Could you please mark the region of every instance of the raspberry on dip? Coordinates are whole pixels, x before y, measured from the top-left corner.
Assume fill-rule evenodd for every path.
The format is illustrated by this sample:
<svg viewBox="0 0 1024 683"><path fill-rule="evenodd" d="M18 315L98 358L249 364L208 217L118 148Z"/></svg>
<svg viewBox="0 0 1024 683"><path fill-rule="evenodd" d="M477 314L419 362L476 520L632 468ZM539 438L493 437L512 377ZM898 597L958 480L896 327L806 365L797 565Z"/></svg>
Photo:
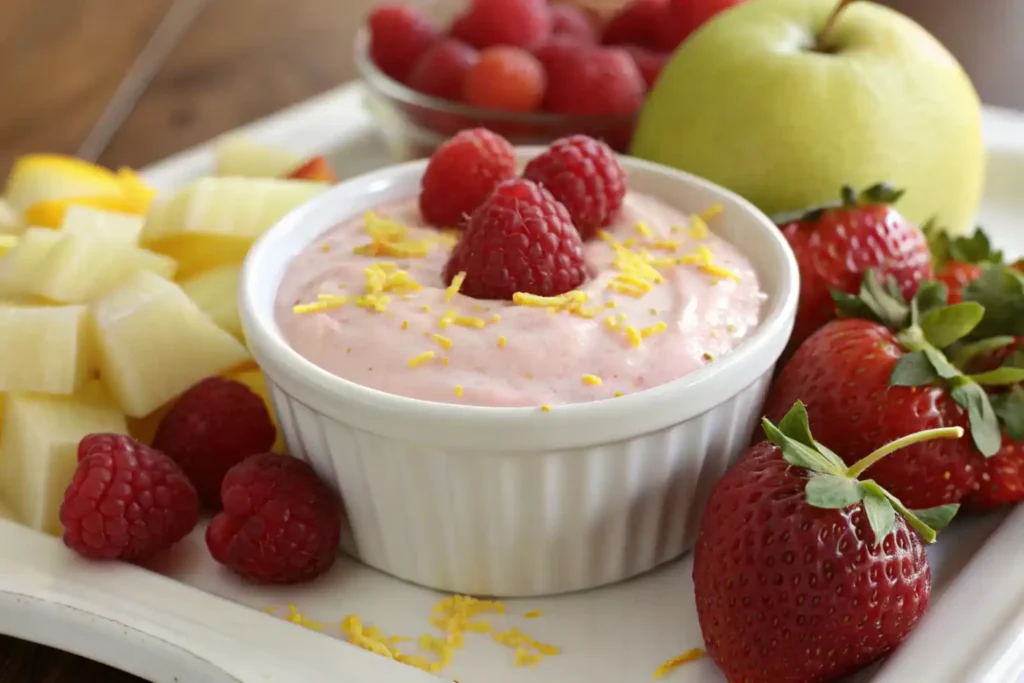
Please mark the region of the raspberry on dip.
<svg viewBox="0 0 1024 683"><path fill-rule="evenodd" d="M670 382L711 363L743 342L758 327L765 297L753 266L737 247L715 235L707 225L730 218L713 207L692 207L703 214L689 215L654 197L627 191L620 206L591 240L580 241L566 212L548 192L520 179L496 184L494 198L504 193L496 206L489 198L472 216L467 233L430 227L422 217L416 197L380 208L333 228L295 257L286 271L277 294L275 317L285 340L296 352L327 371L369 388L416 399L481 406L546 406L614 398ZM546 278L538 269L548 262L561 269L580 258L583 276ZM487 246L484 254L458 250L452 264L469 263L469 268L453 267L448 263L459 238ZM549 293L546 297L522 290L525 282ZM570 283L550 296L553 282ZM466 293L486 291L489 298L473 298Z"/></svg>

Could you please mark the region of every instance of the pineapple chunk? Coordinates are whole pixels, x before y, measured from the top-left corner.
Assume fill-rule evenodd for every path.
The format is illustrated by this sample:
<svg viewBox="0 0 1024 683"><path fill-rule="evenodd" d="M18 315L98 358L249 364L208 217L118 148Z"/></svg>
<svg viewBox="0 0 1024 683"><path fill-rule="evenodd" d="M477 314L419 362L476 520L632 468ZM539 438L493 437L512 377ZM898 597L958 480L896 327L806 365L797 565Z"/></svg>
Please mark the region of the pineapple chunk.
<svg viewBox="0 0 1024 683"><path fill-rule="evenodd" d="M6 200L0 198L0 235L18 235L22 233L26 227L22 219Z"/></svg>
<svg viewBox="0 0 1024 683"><path fill-rule="evenodd" d="M153 272L170 280L178 265L169 257L115 241L71 234L63 236L50 250L44 264L38 269L29 289L30 293L63 303L89 303L102 296L137 272L144 270Z"/></svg>
<svg viewBox="0 0 1024 683"><path fill-rule="evenodd" d="M127 433L127 427L124 416L111 401L93 386L89 386L78 395L61 397L14 393L7 396L0 442L0 496L8 504L15 519L39 531L60 535L59 509L66 489L72 478L77 465L77 445L84 436L94 433Z"/></svg>
<svg viewBox="0 0 1024 683"><path fill-rule="evenodd" d="M130 214L105 211L82 205L69 206L60 228L65 234L82 235L108 240L129 246L137 246L144 222L143 217Z"/></svg>
<svg viewBox="0 0 1024 683"><path fill-rule="evenodd" d="M252 244L249 239L223 235L190 233L171 238L149 245L150 249L175 260L178 264L177 279L181 281L193 278L209 270L226 266L242 264Z"/></svg>
<svg viewBox="0 0 1024 683"><path fill-rule="evenodd" d="M0 261L0 293L6 296L17 295L30 291L39 271L45 264L52 248L61 240L62 236L57 232L43 228L32 227L27 229L18 239L17 243Z"/></svg>
<svg viewBox="0 0 1024 683"><path fill-rule="evenodd" d="M88 321L88 309L84 306L41 307L36 306L0 307L0 391L34 392L67 395L79 390L95 370L95 359Z"/></svg>
<svg viewBox="0 0 1024 683"><path fill-rule="evenodd" d="M240 135L226 135L219 139L216 146L216 172L218 176L235 176L253 178L270 178L285 177L302 163L302 157L287 150L258 144Z"/></svg>
<svg viewBox="0 0 1024 683"><path fill-rule="evenodd" d="M223 235L245 239L252 242L290 211L327 189L328 185L310 181L234 178L203 178L182 189L166 202L155 206L148 216L140 241L147 246L178 236L191 233Z"/></svg>
<svg viewBox="0 0 1024 683"><path fill-rule="evenodd" d="M249 357L246 347L210 320L179 286L149 271L140 271L93 305L93 314L98 350L100 374L124 412L131 417L144 417L175 398L197 382L209 376L220 374L245 362Z"/></svg>
<svg viewBox="0 0 1024 683"><path fill-rule="evenodd" d="M196 277L181 283L181 287L210 318L220 327L240 340L244 341L241 321L237 303L241 265L227 265L208 271Z"/></svg>
<svg viewBox="0 0 1024 683"><path fill-rule="evenodd" d="M114 173L106 169L72 157L52 154L29 154L21 157L16 161L8 179L5 196L12 208L19 214L40 202L80 197L93 197L105 195L121 195L123 190Z"/></svg>
<svg viewBox="0 0 1024 683"><path fill-rule="evenodd" d="M264 400L273 422L277 430L277 436L272 451L279 453L287 453L287 449L282 432L279 426L263 373L258 369L245 369L231 373L226 377L245 385Z"/></svg>

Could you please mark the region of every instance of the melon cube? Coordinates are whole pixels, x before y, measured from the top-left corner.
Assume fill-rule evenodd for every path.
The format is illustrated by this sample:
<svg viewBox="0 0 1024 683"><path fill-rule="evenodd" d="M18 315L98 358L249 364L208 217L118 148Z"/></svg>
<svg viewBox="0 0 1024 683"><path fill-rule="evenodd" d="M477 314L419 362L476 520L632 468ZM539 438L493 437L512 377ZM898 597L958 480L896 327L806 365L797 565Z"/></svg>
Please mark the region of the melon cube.
<svg viewBox="0 0 1024 683"><path fill-rule="evenodd" d="M148 246L184 234L192 233L226 235L242 238L252 242L290 211L327 189L328 185L324 183L297 180L234 178L203 178L180 190L167 201L154 207L148 215L141 238L142 245Z"/></svg>
<svg viewBox="0 0 1024 683"><path fill-rule="evenodd" d="M9 507L15 519L37 530L60 536L59 509L66 489L77 466L77 445L84 436L94 433L126 433L127 427L124 416L107 396L90 386L78 395L61 397L14 393L7 395L0 439L0 496Z"/></svg>
<svg viewBox="0 0 1024 683"><path fill-rule="evenodd" d="M0 308L0 391L6 392L17 391L67 395L77 391L93 373L96 367L94 349L90 333L88 310L85 306L9 306Z"/></svg>
<svg viewBox="0 0 1024 683"><path fill-rule="evenodd" d="M216 172L218 176L233 176L255 178L268 178L285 177L302 163L302 157L288 150L259 144L241 135L234 134L224 136L219 139L216 146Z"/></svg>
<svg viewBox="0 0 1024 683"><path fill-rule="evenodd" d="M137 246L145 220L142 216L101 210L83 205L71 205L66 211L60 230L66 234L86 236L106 240L127 246Z"/></svg>
<svg viewBox="0 0 1024 683"><path fill-rule="evenodd" d="M46 228L30 227L19 237L16 245L0 259L0 294L7 296L23 294L30 291L39 270L46 262L51 250L62 238L60 233Z"/></svg>
<svg viewBox="0 0 1024 683"><path fill-rule="evenodd" d="M175 260L178 264L176 279L180 281L191 279L209 270L226 266L241 264L245 260L253 240L227 235L187 233L148 245L150 249Z"/></svg>
<svg viewBox="0 0 1024 683"><path fill-rule="evenodd" d="M18 235L22 233L26 227L20 216L6 200L0 198L0 234L7 235Z"/></svg>
<svg viewBox="0 0 1024 683"><path fill-rule="evenodd" d="M143 417L175 398L202 379L224 372L250 359L246 347L214 323L179 286L149 271L140 271L93 305L93 321L98 348L100 375L124 412L131 417Z"/></svg>
<svg viewBox="0 0 1024 683"><path fill-rule="evenodd" d="M228 265L211 270L181 283L181 287L199 307L206 314L220 327L240 340L244 340L237 300L241 266L237 265Z"/></svg>
<svg viewBox="0 0 1024 683"><path fill-rule="evenodd" d="M4 255L13 249L18 244L18 237L15 235L0 233L0 256Z"/></svg>
<svg viewBox="0 0 1024 683"><path fill-rule="evenodd" d="M39 268L29 288L30 292L58 302L69 303L89 303L105 294L138 271L147 270L166 278L172 278L178 265L169 257L126 244L121 241L95 238L78 234L65 235L52 246L45 261Z"/></svg>

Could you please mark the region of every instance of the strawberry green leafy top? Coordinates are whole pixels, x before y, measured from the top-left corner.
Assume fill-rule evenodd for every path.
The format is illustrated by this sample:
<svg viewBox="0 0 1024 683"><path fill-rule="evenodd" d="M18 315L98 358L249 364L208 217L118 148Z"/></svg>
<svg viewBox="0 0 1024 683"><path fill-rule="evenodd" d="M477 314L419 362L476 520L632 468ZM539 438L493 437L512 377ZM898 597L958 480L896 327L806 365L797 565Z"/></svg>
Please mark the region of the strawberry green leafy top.
<svg viewBox="0 0 1024 683"><path fill-rule="evenodd" d="M988 236L981 227L976 227L975 231L969 236L951 236L932 219L921 226L921 230L925 235L932 253L934 265L938 268L951 261L974 264L1002 264L1004 256L1002 251L995 250Z"/></svg>
<svg viewBox="0 0 1024 683"><path fill-rule="evenodd" d="M973 443L984 456L990 457L999 451L1002 443L1001 424L1006 426L1011 438L1024 438L1024 391L1015 385L1024 381L1024 354L1013 353L996 369L974 374L964 372L971 360L1013 344L1017 335L1024 334L1024 276L1005 266L985 265L982 276L964 288L964 301L947 306L948 291L943 283L936 281L923 282L911 302L904 301L892 282L883 283L873 270L866 273L860 290L855 296L834 290L833 297L842 316L874 320L890 328L907 353L897 361L890 378L890 386L909 386L945 385L954 400L967 411ZM1013 387L1007 394L990 397L985 387Z"/></svg>
<svg viewBox="0 0 1024 683"><path fill-rule="evenodd" d="M959 505L945 505L912 512L894 496L872 480L859 480L860 475L872 465L893 452L916 443L939 438L961 438L964 430L958 426L919 431L885 445L848 467L836 453L814 440L810 429L806 407L798 401L776 426L766 418L762 418L762 426L768 439L781 449L784 460L791 465L808 470L810 474L805 489L806 500L812 506L827 509L843 509L858 503L863 504L868 523L875 535L875 543L879 544L893 531L898 511L928 544L934 542L938 532L945 528L956 514Z"/></svg>

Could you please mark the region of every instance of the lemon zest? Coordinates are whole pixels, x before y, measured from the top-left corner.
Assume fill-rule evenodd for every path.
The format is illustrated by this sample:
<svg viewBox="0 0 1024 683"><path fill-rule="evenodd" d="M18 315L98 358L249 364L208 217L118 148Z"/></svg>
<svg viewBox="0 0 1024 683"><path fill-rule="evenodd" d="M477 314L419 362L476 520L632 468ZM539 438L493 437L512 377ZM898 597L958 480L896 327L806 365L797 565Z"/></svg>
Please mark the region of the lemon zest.
<svg viewBox="0 0 1024 683"><path fill-rule="evenodd" d="M303 314L321 312L338 308L344 305L349 299L342 295L333 295L321 294L317 296L317 301L304 304L296 304L292 309L295 314Z"/></svg>
<svg viewBox="0 0 1024 683"><path fill-rule="evenodd" d="M486 321L478 317L457 315L453 317L450 322L460 326L479 329L486 327Z"/></svg>
<svg viewBox="0 0 1024 683"><path fill-rule="evenodd" d="M663 678L675 670L689 663L699 660L705 656L705 652L697 647L668 660L659 666L653 674L653 678L658 679Z"/></svg>
<svg viewBox="0 0 1024 683"><path fill-rule="evenodd" d="M353 253L365 256L389 256L399 258L422 258L428 255L434 242L428 239L418 240L410 240L408 228L394 220L383 218L372 212L367 212L364 217L364 230L370 237L371 243L353 248Z"/></svg>
<svg viewBox="0 0 1024 683"><path fill-rule="evenodd" d="M704 219L701 215L695 215L690 217L689 233L692 238L699 240L707 239L710 233L707 225Z"/></svg>
<svg viewBox="0 0 1024 683"><path fill-rule="evenodd" d="M642 337L639 331L633 326L628 326L625 331L628 340L631 346L636 347L642 346Z"/></svg>
<svg viewBox="0 0 1024 683"><path fill-rule="evenodd" d="M704 211L699 214L699 217L706 221L713 219L724 211L724 207L720 204L716 203Z"/></svg>
<svg viewBox="0 0 1024 683"><path fill-rule="evenodd" d="M412 358L408 362L408 366L411 368L415 368L429 361L435 357L435 352L431 351L426 351Z"/></svg>
<svg viewBox="0 0 1024 683"><path fill-rule="evenodd" d="M449 302L458 294L460 289L466 278L467 274L465 271L461 271L454 276L451 283L447 288L444 295L445 302Z"/></svg>

